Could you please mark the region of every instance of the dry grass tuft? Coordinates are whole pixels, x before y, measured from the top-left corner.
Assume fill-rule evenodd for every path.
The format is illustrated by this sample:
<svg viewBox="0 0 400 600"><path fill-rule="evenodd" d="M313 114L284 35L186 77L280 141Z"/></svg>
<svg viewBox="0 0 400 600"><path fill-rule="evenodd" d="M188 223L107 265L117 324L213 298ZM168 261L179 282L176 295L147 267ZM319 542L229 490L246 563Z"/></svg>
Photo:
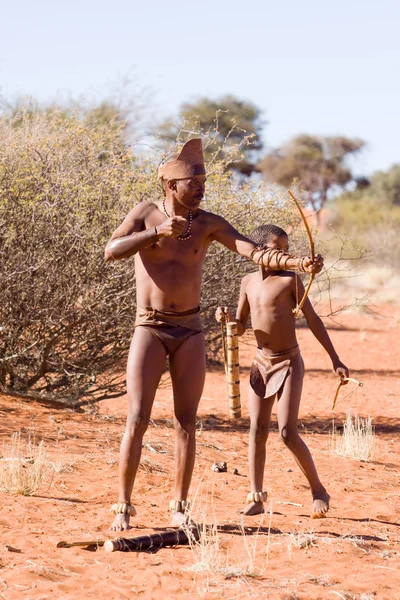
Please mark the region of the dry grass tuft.
<svg viewBox="0 0 400 600"><path fill-rule="evenodd" d="M204 573L213 576L221 576L225 579L246 578L257 578L262 576L264 570L256 567L257 549L259 538L257 534L253 536L246 536L243 526L241 539L242 545L242 551L239 555L239 559L233 559L223 547L217 524L215 521L212 525L199 524L200 535L198 540L191 539L190 544L194 560L193 565L185 568L185 570Z"/></svg>
<svg viewBox="0 0 400 600"><path fill-rule="evenodd" d="M197 572L204 572L213 573L219 570L221 556L220 539L216 521L211 525L207 525L203 523L198 524L199 536L198 540L193 539L193 537L189 535L190 547L194 558L194 562L191 566L185 567L185 570Z"/></svg>
<svg viewBox="0 0 400 600"><path fill-rule="evenodd" d="M289 539L288 543L290 548L288 549L290 550L294 547L300 549L307 549L312 546L316 546L318 541L316 536L311 532L307 534L299 532L297 533L291 532L289 535Z"/></svg>
<svg viewBox="0 0 400 600"><path fill-rule="evenodd" d="M338 433L333 424L333 430L331 438L331 447L334 452L339 455L366 462L371 461L375 455L376 449L376 439L371 417L364 419L360 418L356 413L354 416L354 421L350 410L347 415L342 434Z"/></svg>
<svg viewBox="0 0 400 600"><path fill-rule="evenodd" d="M15 493L30 496L36 493L43 484L53 469L48 457L42 440L38 445L30 432L27 440L22 439L21 432L17 432L12 435L10 443L3 443L3 448L0 463L0 489L5 492Z"/></svg>
<svg viewBox="0 0 400 600"><path fill-rule="evenodd" d="M164 473L166 472L165 468L159 463L153 459L146 456L142 457L140 462L139 469L140 469L146 473L154 473L152 472Z"/></svg>
<svg viewBox="0 0 400 600"><path fill-rule="evenodd" d="M60 457L56 459L49 462L49 464L55 473L60 474L73 472L75 469L76 459L71 457L65 458Z"/></svg>
<svg viewBox="0 0 400 600"><path fill-rule="evenodd" d="M223 545L213 509L212 493L206 495L202 502L194 501L193 506L192 517L198 525L199 533L198 541L189 535L190 544L193 560L193 564L184 568L185 570L203 574L212 581L219 576L225 580L236 579L258 578L262 576L268 564L268 558L270 534L267 538L260 534L262 527L262 515L258 532L253 535L247 536L242 521L239 525L242 535L240 536L241 552L235 553L239 558L230 556L228 551ZM260 542L262 536L261 546L263 554L262 567L258 566L260 555ZM270 522L272 517L272 510L269 510Z"/></svg>

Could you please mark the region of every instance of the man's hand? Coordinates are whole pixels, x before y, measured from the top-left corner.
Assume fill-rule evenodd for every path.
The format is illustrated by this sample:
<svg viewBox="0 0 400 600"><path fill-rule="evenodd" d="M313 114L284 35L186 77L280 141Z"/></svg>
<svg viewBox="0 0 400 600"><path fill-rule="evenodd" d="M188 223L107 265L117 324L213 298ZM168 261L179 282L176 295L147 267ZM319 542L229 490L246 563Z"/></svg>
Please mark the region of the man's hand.
<svg viewBox="0 0 400 600"><path fill-rule="evenodd" d="M187 219L181 216L173 216L168 218L161 224L156 227L158 237L172 237L176 238L184 233L185 233L188 223Z"/></svg>
<svg viewBox="0 0 400 600"><path fill-rule="evenodd" d="M324 260L322 256L319 254L312 259L308 257L303 258L303 267L307 273L314 274L315 274L319 273L322 269L324 264Z"/></svg>
<svg viewBox="0 0 400 600"><path fill-rule="evenodd" d="M218 307L215 313L215 317L218 323L223 323L232 321L230 313L229 308L225 306L224 307L220 306L221 307Z"/></svg>
<svg viewBox="0 0 400 600"><path fill-rule="evenodd" d="M343 382L343 384L347 384L348 382L342 380L349 378L349 371L347 367L339 360L338 360L333 363L333 367L334 371L339 377Z"/></svg>

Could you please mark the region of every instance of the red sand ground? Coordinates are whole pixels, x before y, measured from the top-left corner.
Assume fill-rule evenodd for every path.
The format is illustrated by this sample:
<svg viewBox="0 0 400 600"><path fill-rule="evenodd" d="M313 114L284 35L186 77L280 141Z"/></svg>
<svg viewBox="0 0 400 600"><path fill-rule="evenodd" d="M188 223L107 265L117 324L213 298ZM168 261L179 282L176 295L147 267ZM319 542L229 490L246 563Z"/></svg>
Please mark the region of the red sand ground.
<svg viewBox="0 0 400 600"><path fill-rule="evenodd" d="M399 313L394 307L380 307L379 315L349 313L340 317L341 327L327 323L335 345L354 377L365 385L341 401L334 414L330 410L336 384L328 358L307 328L299 328L298 336L307 368L299 426L315 458L322 479L332 496L332 507L327 520L310 520L311 499L303 476L278 438L275 416L269 442L265 482L269 495L267 507L272 516L246 519L244 535L240 528L240 510L248 493L247 456L248 422L246 400L248 368L253 349L241 344L243 418L234 422L228 420L226 387L222 368L209 372L199 413L197 458L192 487L195 516L228 527L218 534L218 553L215 543L204 549L204 561L213 563L213 571L200 570L201 560L189 546L162 549L157 553L106 554L103 549L55 548L58 541L112 537L107 530L110 523L109 505L117 499L117 457L126 411L126 398L100 402L99 413L80 413L39 403L0 396L1 438L7 442L13 432L33 428L62 472L54 473L53 480L32 497L0 493L0 598L7 600L71 599L194 598L262 598L313 599L356 598L361 600L400 598L400 462L398 404L400 393ZM138 511L130 537L169 526L168 506L173 482L173 430L171 426L171 388L158 391L153 414L154 419L145 438L144 457L151 461L153 472L139 471L133 499ZM379 446L374 461L367 463L335 455L330 446L333 415L337 424L341 424L348 409L373 418ZM210 470L214 461L227 461L228 473L216 473ZM8 544L19 552L7 550Z"/></svg>

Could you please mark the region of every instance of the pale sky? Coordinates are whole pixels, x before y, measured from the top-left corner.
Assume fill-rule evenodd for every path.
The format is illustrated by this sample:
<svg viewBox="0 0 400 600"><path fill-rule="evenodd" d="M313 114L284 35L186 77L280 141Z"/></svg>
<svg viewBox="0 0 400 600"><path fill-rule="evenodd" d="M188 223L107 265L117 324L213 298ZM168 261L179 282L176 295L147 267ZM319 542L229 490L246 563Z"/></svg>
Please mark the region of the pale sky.
<svg viewBox="0 0 400 600"><path fill-rule="evenodd" d="M42 101L71 97L102 98L111 86L134 72L139 87L150 87L149 104L150 115L155 119L177 114L180 103L203 96L214 98L229 93L254 102L263 110L265 121L264 140L268 148L276 147L300 133L362 137L369 145L355 165L355 172L368 174L400 162L400 34L400 2L393 0L340 0L330 3L319 0L250 0L246 1L206 0L198 3L178 1L96 0L34 0L0 0L0 93L12 100L19 93L31 95Z"/></svg>

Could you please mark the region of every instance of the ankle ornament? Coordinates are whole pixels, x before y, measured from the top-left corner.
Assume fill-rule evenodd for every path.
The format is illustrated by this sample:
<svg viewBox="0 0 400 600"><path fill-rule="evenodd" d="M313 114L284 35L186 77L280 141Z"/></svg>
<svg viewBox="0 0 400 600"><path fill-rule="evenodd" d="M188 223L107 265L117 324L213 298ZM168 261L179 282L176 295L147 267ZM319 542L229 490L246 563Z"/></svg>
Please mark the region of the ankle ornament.
<svg viewBox="0 0 400 600"><path fill-rule="evenodd" d="M190 502L185 500L171 500L170 503L170 510L174 512L180 512L184 513L185 511L189 510L190 506Z"/></svg>
<svg viewBox="0 0 400 600"><path fill-rule="evenodd" d="M266 502L267 500L267 492L263 491L265 492L260 491L262 492L250 492L247 496L247 501L248 503L255 502Z"/></svg>
<svg viewBox="0 0 400 600"><path fill-rule="evenodd" d="M110 513L116 515L121 514L125 514L129 516L134 516L136 515L136 511L133 505L129 502L119 502L121 503L116 503L112 505L110 509Z"/></svg>

